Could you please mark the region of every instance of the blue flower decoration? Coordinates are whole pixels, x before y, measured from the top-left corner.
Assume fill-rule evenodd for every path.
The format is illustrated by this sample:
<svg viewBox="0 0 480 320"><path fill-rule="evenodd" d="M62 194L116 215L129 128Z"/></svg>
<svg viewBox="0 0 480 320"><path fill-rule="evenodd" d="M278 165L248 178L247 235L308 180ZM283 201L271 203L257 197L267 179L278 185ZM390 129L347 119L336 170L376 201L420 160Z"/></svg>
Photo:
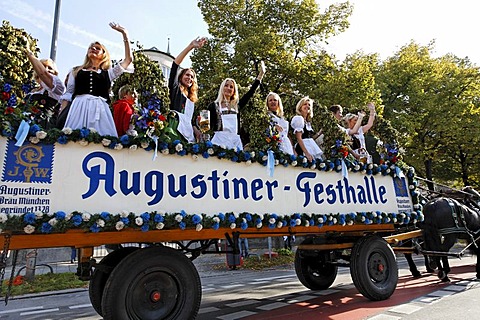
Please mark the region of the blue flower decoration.
<svg viewBox="0 0 480 320"><path fill-rule="evenodd" d="M195 225L196 224L200 223L202 219L199 215L195 214L192 217L192 221Z"/></svg>
<svg viewBox="0 0 480 320"><path fill-rule="evenodd" d="M213 223L212 228L212 229L217 230L219 229L219 223Z"/></svg>
<svg viewBox="0 0 480 320"><path fill-rule="evenodd" d="M157 223L164 222L164 217L160 214L156 213L158 214L155 214L154 218L154 222Z"/></svg>
<svg viewBox="0 0 480 320"><path fill-rule="evenodd" d="M218 216L221 221L224 221L225 219L225 215L223 213L219 213Z"/></svg>
<svg viewBox="0 0 480 320"><path fill-rule="evenodd" d="M63 211L59 211L55 213L55 218L60 221L65 219L66 215L67 214Z"/></svg>
<svg viewBox="0 0 480 320"><path fill-rule="evenodd" d="M68 138L64 135L62 135L58 137L57 142L60 144L67 144L68 142Z"/></svg>
<svg viewBox="0 0 480 320"><path fill-rule="evenodd" d="M105 211L101 213L100 216L103 220L107 221L110 220L110 216L111 217L109 212L105 212Z"/></svg>
<svg viewBox="0 0 480 320"><path fill-rule="evenodd" d="M78 227L83 222L82 217L81 215L77 214L73 216L71 220L72 220L74 226Z"/></svg>
<svg viewBox="0 0 480 320"><path fill-rule="evenodd" d="M141 227L141 231L143 232L147 232L149 229L149 227L148 223L144 223Z"/></svg>
<svg viewBox="0 0 480 320"><path fill-rule="evenodd" d="M24 216L24 222L28 224L34 224L36 218L34 213L26 213Z"/></svg>
<svg viewBox="0 0 480 320"><path fill-rule="evenodd" d="M199 152L200 148L198 144L194 144L192 147L192 151L193 153L197 153Z"/></svg>
<svg viewBox="0 0 480 320"><path fill-rule="evenodd" d="M179 227L181 230L185 230L186 226L185 221L184 223L183 221L179 223Z"/></svg>
<svg viewBox="0 0 480 320"><path fill-rule="evenodd" d="M120 141L122 145L128 145L130 139L128 135L124 134L126 135L122 135L120 138Z"/></svg>
<svg viewBox="0 0 480 320"><path fill-rule="evenodd" d="M97 223L95 223L89 228L91 232L96 233L98 233L100 230L100 228Z"/></svg>
<svg viewBox="0 0 480 320"><path fill-rule="evenodd" d="M207 151L204 151L202 154L203 158L207 159L207 158L211 157L210 156Z"/></svg>
<svg viewBox="0 0 480 320"><path fill-rule="evenodd" d="M52 231L53 227L49 223L45 222L44 222L41 227L41 232L44 233L50 233Z"/></svg>
<svg viewBox="0 0 480 320"><path fill-rule="evenodd" d="M84 128L80 129L80 137L83 138L87 138L90 134L90 130L87 128Z"/></svg>

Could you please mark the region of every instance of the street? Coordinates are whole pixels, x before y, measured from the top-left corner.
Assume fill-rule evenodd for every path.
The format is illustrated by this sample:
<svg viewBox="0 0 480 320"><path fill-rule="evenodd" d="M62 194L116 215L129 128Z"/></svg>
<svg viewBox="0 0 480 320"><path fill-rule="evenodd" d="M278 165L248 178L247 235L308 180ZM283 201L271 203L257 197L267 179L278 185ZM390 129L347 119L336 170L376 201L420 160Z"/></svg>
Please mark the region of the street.
<svg viewBox="0 0 480 320"><path fill-rule="evenodd" d="M340 268L336 281L328 290L315 292L307 289L298 280L294 270L281 269L257 271L243 270L221 270L200 272L203 294L201 307L197 319L201 320L214 319L226 320L241 319L274 319L279 320L295 318L300 319L373 319L378 320L411 319L457 319L480 313L479 282L472 280L475 275L474 268L475 258L467 257L461 260L452 259L451 283L440 283L435 275L426 275L418 279L413 279L410 275L404 258L399 258L399 282L396 290L392 297L385 301L372 302L361 296L352 284L348 268ZM97 320L102 319L94 310L90 303L87 289L58 292L54 294L44 294L25 297L12 297L7 305L0 308L0 319L68 319ZM419 269L424 272L424 266L418 262ZM463 312L459 313L458 305L462 305Z"/></svg>

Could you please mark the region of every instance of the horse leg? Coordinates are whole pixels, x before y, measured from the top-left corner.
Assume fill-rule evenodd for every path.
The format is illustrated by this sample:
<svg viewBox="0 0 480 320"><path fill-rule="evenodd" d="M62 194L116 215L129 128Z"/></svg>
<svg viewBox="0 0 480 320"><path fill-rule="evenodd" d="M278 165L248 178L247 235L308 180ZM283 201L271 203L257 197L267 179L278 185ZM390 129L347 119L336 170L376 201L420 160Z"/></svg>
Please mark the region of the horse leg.
<svg viewBox="0 0 480 320"><path fill-rule="evenodd" d="M409 267L411 273L414 278L418 278L421 277L421 273L418 270L413 260L412 255L411 253L405 253L404 255L408 263Z"/></svg>
<svg viewBox="0 0 480 320"><path fill-rule="evenodd" d="M448 274L451 270L449 266L448 257L447 258L446 256L441 258L441 267L439 263L439 271L438 275L439 279L443 282L450 282L450 280L448 276ZM440 259L438 259L438 262L440 262Z"/></svg>
<svg viewBox="0 0 480 320"><path fill-rule="evenodd" d="M438 268L435 261L427 256L428 255L424 255L424 260L426 268L426 271L429 273L434 273L436 268Z"/></svg>

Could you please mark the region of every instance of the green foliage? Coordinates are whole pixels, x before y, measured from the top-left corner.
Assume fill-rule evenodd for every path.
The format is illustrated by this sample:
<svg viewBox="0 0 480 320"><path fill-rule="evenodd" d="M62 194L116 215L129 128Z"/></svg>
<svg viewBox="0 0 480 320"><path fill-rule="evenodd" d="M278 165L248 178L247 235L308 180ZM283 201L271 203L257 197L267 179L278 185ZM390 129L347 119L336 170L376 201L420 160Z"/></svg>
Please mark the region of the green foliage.
<svg viewBox="0 0 480 320"><path fill-rule="evenodd" d="M27 43L26 39L28 39L31 47L32 52L36 52L36 40L31 37L25 30L12 27L9 22L4 20L0 29L0 86L8 83L17 88L21 88L21 86L33 79L33 69L23 49L26 47ZM18 98L24 98L24 93L20 91L16 93Z"/></svg>
<svg viewBox="0 0 480 320"><path fill-rule="evenodd" d="M376 80L385 105L384 115L400 133L399 142L406 147L405 160L416 168L420 175L432 181L434 177L444 182L461 179L465 185L471 182L470 175L474 175L473 181L478 181L478 174L470 171L472 167L478 168L480 128L478 124L478 115L480 108L478 98L479 94L480 72L466 59L460 59L450 55L437 58L432 58L433 43L426 46L421 46L413 42L401 48L393 57L386 60L380 67Z"/></svg>

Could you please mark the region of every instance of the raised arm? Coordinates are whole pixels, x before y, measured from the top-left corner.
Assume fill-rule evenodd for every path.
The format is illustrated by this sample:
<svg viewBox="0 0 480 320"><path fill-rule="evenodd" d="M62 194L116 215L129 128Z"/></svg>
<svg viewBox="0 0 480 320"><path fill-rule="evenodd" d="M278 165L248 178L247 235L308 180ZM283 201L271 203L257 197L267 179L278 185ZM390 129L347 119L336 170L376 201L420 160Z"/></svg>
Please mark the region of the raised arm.
<svg viewBox="0 0 480 320"><path fill-rule="evenodd" d="M350 135L356 134L361 126L362 122L363 117L364 119L365 113L366 112L361 111L359 112L358 113L358 119L356 123L352 129L347 129L347 133Z"/></svg>
<svg viewBox="0 0 480 320"><path fill-rule="evenodd" d="M370 101L367 105L368 108L370 112L368 121L366 125L362 126L362 129L364 133L368 132L369 129L373 126L375 118L376 113L374 104L371 102Z"/></svg>
<svg viewBox="0 0 480 320"><path fill-rule="evenodd" d="M53 76L48 72L46 68L38 58L36 58L32 51L29 49L30 45L27 39L27 44L24 50L26 53L28 59L32 65L35 72L37 74L39 78L48 88L53 89L54 84L53 81Z"/></svg>
<svg viewBox="0 0 480 320"><path fill-rule="evenodd" d="M180 65L186 56L191 50L201 48L207 41L208 40L204 37L197 37L197 38L191 41L187 47L182 50L179 55L175 58L174 62L178 65Z"/></svg>
<svg viewBox="0 0 480 320"><path fill-rule="evenodd" d="M130 43L128 39L128 34L126 29L120 25L114 22L109 23L109 24L111 28L121 33L123 37L124 46L125 54L124 58L120 64L125 70L133 60L133 59L130 47Z"/></svg>
<svg viewBox="0 0 480 320"><path fill-rule="evenodd" d="M260 70L258 75L254 82L251 86L248 92L243 95L240 99L238 104L239 110L242 110L243 108L254 94L256 90L260 84L263 78L266 71L266 69L265 65L263 61L260 61Z"/></svg>

